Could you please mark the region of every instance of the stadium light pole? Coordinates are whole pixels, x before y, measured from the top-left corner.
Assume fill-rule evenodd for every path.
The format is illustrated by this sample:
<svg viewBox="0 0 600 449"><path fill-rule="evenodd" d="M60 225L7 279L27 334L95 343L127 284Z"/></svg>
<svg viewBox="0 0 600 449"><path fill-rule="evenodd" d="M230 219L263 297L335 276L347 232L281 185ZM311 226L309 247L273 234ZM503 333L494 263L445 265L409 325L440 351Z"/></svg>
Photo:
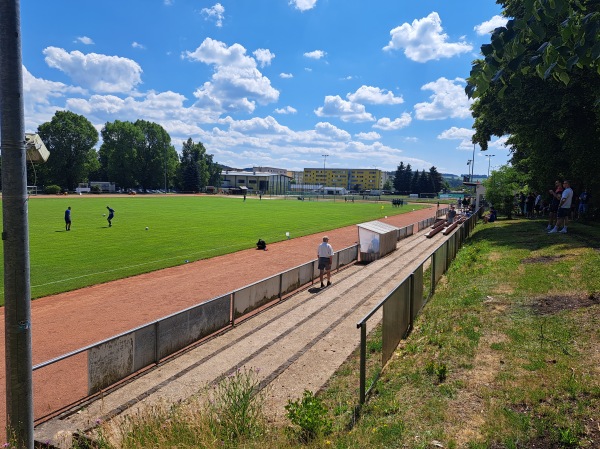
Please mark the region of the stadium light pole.
<svg viewBox="0 0 600 449"><path fill-rule="evenodd" d="M490 175L491 158L492 157L496 156L492 154L493 155L485 155L488 159L488 179Z"/></svg>
<svg viewBox="0 0 600 449"><path fill-rule="evenodd" d="M19 0L2 0L0 4L0 145L2 152L2 196L3 226L2 235L4 254L5 337L6 408L7 420L6 425L8 442L12 437L19 448L34 449L34 438L31 324L31 299L27 185L26 178L26 151L25 144L20 6Z"/></svg>
<svg viewBox="0 0 600 449"><path fill-rule="evenodd" d="M471 176L470 181L473 181L474 173L474 168L475 156L475 152L476 144L474 144L473 147L473 155L471 169Z"/></svg>
<svg viewBox="0 0 600 449"><path fill-rule="evenodd" d="M327 154L322 154L323 159L324 157L323 168L323 174L324 178L323 187L323 193L325 197L326 172L326 158L330 156Z"/></svg>

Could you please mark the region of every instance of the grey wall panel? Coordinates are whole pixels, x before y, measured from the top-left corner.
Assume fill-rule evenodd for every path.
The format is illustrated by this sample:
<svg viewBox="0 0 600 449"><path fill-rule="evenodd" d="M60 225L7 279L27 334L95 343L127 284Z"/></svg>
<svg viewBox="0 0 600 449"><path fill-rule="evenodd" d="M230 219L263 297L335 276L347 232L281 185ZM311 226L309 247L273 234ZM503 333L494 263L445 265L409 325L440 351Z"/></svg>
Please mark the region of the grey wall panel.
<svg viewBox="0 0 600 449"><path fill-rule="evenodd" d="M248 313L278 298L279 294L279 276L277 275L236 291L234 295L234 317L238 317Z"/></svg>
<svg viewBox="0 0 600 449"><path fill-rule="evenodd" d="M283 295L299 288L301 284L299 279L300 275L300 267L287 271L281 274L281 294Z"/></svg>
<svg viewBox="0 0 600 449"><path fill-rule="evenodd" d="M357 246L352 246L354 247L347 248L339 252L339 266L344 266L349 264L356 260L356 258L358 253Z"/></svg>
<svg viewBox="0 0 600 449"><path fill-rule="evenodd" d="M314 267L315 263L314 262L310 262L306 264L305 264L300 267L299 268L299 281L301 285L304 285L309 283L312 281L314 272Z"/></svg>
<svg viewBox="0 0 600 449"><path fill-rule="evenodd" d="M409 329L410 319L410 277L403 282L388 296L389 299L384 303L383 310L383 318L382 337L383 341L382 358L383 367L392 355L401 339L406 335Z"/></svg>
<svg viewBox="0 0 600 449"><path fill-rule="evenodd" d="M151 324L138 329L134 333L135 344L134 351L134 366L133 368L134 372L139 370L156 362L156 324Z"/></svg>
<svg viewBox="0 0 600 449"><path fill-rule="evenodd" d="M130 333L120 337L110 340L88 350L88 393L92 394L115 383L133 373L134 347L134 334Z"/></svg>
<svg viewBox="0 0 600 449"><path fill-rule="evenodd" d="M209 335L228 326L230 319L230 299L229 294L212 300L161 320L158 326L159 345L158 354L159 360L164 358Z"/></svg>
<svg viewBox="0 0 600 449"><path fill-rule="evenodd" d="M412 289L413 289L411 298L412 302L412 311L411 322L413 322L416 318L420 312L426 300L424 293L424 276L423 263L413 272L413 282Z"/></svg>
<svg viewBox="0 0 600 449"><path fill-rule="evenodd" d="M446 256L447 252L446 249L446 244L444 244L434 252L434 270L435 274L434 281L436 285L446 270Z"/></svg>

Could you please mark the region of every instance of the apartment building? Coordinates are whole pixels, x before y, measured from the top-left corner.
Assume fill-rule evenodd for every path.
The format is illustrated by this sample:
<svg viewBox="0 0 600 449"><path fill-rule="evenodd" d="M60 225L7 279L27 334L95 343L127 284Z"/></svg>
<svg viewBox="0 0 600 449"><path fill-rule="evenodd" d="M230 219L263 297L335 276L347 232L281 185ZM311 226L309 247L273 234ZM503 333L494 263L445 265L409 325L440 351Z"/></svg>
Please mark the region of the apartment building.
<svg viewBox="0 0 600 449"><path fill-rule="evenodd" d="M365 190L382 189L383 185L383 180L382 171L377 169L353 169L331 168L326 169L320 168L305 168L304 173L303 180L305 184L320 184L327 187L342 187L348 190L358 191Z"/></svg>

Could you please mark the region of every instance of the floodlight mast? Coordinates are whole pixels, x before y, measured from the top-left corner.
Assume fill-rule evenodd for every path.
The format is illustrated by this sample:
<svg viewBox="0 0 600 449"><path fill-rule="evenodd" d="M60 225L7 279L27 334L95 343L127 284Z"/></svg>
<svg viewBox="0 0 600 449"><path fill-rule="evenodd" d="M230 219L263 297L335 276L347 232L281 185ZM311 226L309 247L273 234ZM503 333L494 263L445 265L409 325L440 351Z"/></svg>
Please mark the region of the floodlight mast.
<svg viewBox="0 0 600 449"><path fill-rule="evenodd" d="M0 146L2 153L2 194L4 266L5 331L7 441L14 442L18 448L34 449L33 420L32 365L29 242L25 144L20 14L20 0L2 0L0 4Z"/></svg>

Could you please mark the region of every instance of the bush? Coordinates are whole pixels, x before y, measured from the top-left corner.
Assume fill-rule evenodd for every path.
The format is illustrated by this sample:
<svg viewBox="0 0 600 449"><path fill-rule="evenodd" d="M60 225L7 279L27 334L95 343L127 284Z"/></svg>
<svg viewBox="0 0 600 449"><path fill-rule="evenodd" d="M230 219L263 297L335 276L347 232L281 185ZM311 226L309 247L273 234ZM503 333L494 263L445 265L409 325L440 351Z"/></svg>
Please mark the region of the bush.
<svg viewBox="0 0 600 449"><path fill-rule="evenodd" d="M316 397L310 390L304 390L303 396L301 400L289 401L285 408L287 411L287 416L294 425L299 427L297 434L299 440L306 443L314 439L320 435L326 435L332 432L332 424L331 420L327 418L327 410L320 398Z"/></svg>
<svg viewBox="0 0 600 449"><path fill-rule="evenodd" d="M61 187L57 185L50 185L45 187L45 193L48 194L57 194L61 193Z"/></svg>
<svg viewBox="0 0 600 449"><path fill-rule="evenodd" d="M92 185L90 188L90 192L96 194L100 194L102 191L99 185Z"/></svg>

